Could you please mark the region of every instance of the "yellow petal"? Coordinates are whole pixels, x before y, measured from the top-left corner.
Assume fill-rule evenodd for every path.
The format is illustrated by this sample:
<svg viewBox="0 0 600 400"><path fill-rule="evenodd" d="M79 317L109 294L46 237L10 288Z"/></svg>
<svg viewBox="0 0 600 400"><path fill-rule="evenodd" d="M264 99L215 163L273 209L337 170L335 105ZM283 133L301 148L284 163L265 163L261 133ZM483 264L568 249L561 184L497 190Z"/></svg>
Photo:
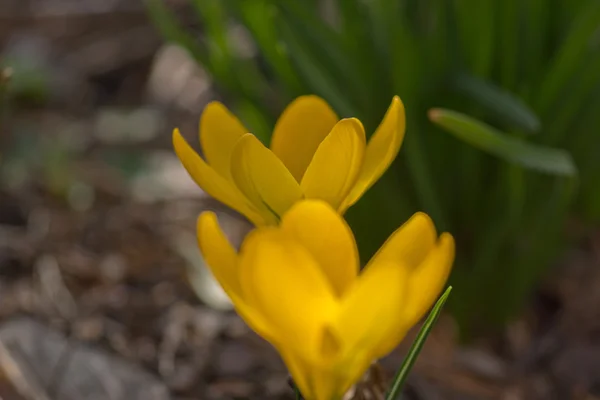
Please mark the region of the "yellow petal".
<svg viewBox="0 0 600 400"><path fill-rule="evenodd" d="M306 198L316 198L326 201L337 210L350 190L354 186L363 162L365 143L365 134L361 123L357 119L351 118L342 120L335 125L330 133L320 144L301 181L301 186Z"/></svg>
<svg viewBox="0 0 600 400"><path fill-rule="evenodd" d="M345 393L349 391L352 387L360 381L376 359L375 359L370 355L363 352L363 355L359 356L355 356L352 361L353 368L349 370L342 369L342 374L343 374L340 378L339 383L340 393ZM347 364L342 364L342 367Z"/></svg>
<svg viewBox="0 0 600 400"><path fill-rule="evenodd" d="M316 365L311 365L310 367L312 396L310 399L319 400L323 400L342 399L344 394L343 389L340 384L339 376L327 366L324 367Z"/></svg>
<svg viewBox="0 0 600 400"><path fill-rule="evenodd" d="M248 324L255 332L270 342L276 342L276 339L264 318L248 305L247 301L244 297L240 286L238 268L238 255L219 226L216 215L212 212L203 212L198 219L197 226L197 237L200 250L205 261L215 278L229 297L234 305L238 313Z"/></svg>
<svg viewBox="0 0 600 400"><path fill-rule="evenodd" d="M422 264L410 272L408 279L406 299L399 317L404 324L398 324L396 333L392 335L387 340L383 340L378 344L377 355L382 356L388 353L395 348L405 335L408 329L416 324L424 314L433 304L447 280L454 257L454 241L451 235L443 232L438 242L425 259Z"/></svg>
<svg viewBox="0 0 600 400"><path fill-rule="evenodd" d="M352 231L342 217L338 215L334 209L325 202L317 200L305 200L297 203L284 215L281 226L283 230L287 232L299 241L311 254L328 279L337 296L341 297L344 292L354 281L357 277L359 266L358 252Z"/></svg>
<svg viewBox="0 0 600 400"><path fill-rule="evenodd" d="M453 237L447 233L442 233L437 244L420 266L415 269L410 276L406 308L407 316L411 325L417 323L418 321L433 304L439 295L447 280L454 260L455 246Z"/></svg>
<svg viewBox="0 0 600 400"><path fill-rule="evenodd" d="M303 196L299 185L281 161L252 134L246 134L239 140L234 149L234 155L232 161L232 175L237 186L242 192L265 217L276 221L297 201Z"/></svg>
<svg viewBox="0 0 600 400"><path fill-rule="evenodd" d="M243 125L222 103L214 101L208 104L205 108L200 119L200 141L203 153L209 165L217 171L222 176L231 181L231 176L230 169L232 152L237 140L249 131Z"/></svg>
<svg viewBox="0 0 600 400"><path fill-rule="evenodd" d="M316 365L305 360L302 354L295 354L288 349L284 348L277 348L293 379L295 384L300 390L305 399L316 400L329 400L342 398L342 389L339 383L340 381L338 375L327 366Z"/></svg>
<svg viewBox="0 0 600 400"><path fill-rule="evenodd" d="M241 252L240 280L244 294L252 305L273 324L276 336L283 339L282 346L292 349L296 353L304 354L307 359L318 360L319 356L317 347L320 328L335 312L336 304L333 292L326 277L315 261L303 247L283 232L275 228L263 228L254 231L247 237Z"/></svg>
<svg viewBox="0 0 600 400"><path fill-rule="evenodd" d="M392 234L373 257L368 264L376 264L382 262L386 262L401 263L410 269L417 268L433 248L437 239L435 227L429 216L421 212L417 212L405 223Z"/></svg>
<svg viewBox="0 0 600 400"><path fill-rule="evenodd" d="M346 362L348 375L359 376L368 368L370 362L383 355L376 352L381 343L393 341L397 344L401 339L396 333L406 325L406 320L402 317L408 280L408 269L398 263L385 261L367 266L343 301L340 309L339 318L335 326L336 330L343 341L344 354L357 362ZM352 370L353 364L355 368L364 368L364 370Z"/></svg>
<svg viewBox="0 0 600 400"><path fill-rule="evenodd" d="M220 228L216 214L210 211L205 211L199 217L197 223L197 235L199 247L205 261L210 268L214 276L229 296L243 297L239 281L237 264L238 260L238 254L232 246L224 233Z"/></svg>
<svg viewBox="0 0 600 400"><path fill-rule="evenodd" d="M285 109L276 124L271 141L271 149L286 166L297 181L300 182L318 146L329 133L338 120L337 115L324 100L314 95L298 97Z"/></svg>
<svg viewBox="0 0 600 400"><path fill-rule="evenodd" d="M178 129L175 129L173 133L173 142L175 150L181 162L192 178L204 191L216 199L246 216L250 221L257 225L264 225L263 218L238 189L214 170L196 153L182 136Z"/></svg>
<svg viewBox="0 0 600 400"><path fill-rule="evenodd" d="M395 96L381 123L369 141L366 149L364 162L358 178L354 186L345 200L340 210L342 213L359 200L359 199L383 174L388 168L395 158L399 151L404 137L405 129L405 109L399 97Z"/></svg>
<svg viewBox="0 0 600 400"><path fill-rule="evenodd" d="M276 346L277 350L284 362L289 372L293 379L294 383L299 389L302 394L305 398L311 399L315 398L310 380L311 367L306 364L301 358L296 355L294 355L292 351L283 347L280 348Z"/></svg>

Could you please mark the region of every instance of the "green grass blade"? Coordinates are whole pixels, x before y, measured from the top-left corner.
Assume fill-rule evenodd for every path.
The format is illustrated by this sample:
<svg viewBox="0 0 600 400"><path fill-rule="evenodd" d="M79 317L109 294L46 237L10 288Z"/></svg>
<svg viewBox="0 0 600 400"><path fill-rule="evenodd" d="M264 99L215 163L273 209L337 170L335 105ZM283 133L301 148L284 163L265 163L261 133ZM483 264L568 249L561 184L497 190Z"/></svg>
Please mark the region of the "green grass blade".
<svg viewBox="0 0 600 400"><path fill-rule="evenodd" d="M329 79L337 85L344 88L345 98L352 99L354 104L361 110L367 109L370 103L368 96L369 89L356 66L349 55L341 38L325 21L316 14L315 10L302 1L296 0L289 0L280 4L281 18L295 36L295 41L303 47L305 53L311 54L312 63L320 65L323 70L328 71Z"/></svg>
<svg viewBox="0 0 600 400"><path fill-rule="evenodd" d="M488 81L466 74L461 74L456 76L452 83L454 88L459 92L465 94L477 103L483 105L488 110L507 123L510 128L531 133L537 132L540 128L540 121L533 111L517 97Z"/></svg>
<svg viewBox="0 0 600 400"><path fill-rule="evenodd" d="M357 109L353 103L347 97L343 88L337 84L336 80L332 75L332 71L323 66L318 59L303 42L298 32L293 31L284 20L280 19L278 21L279 31L289 50L289 54L295 64L299 74L304 80L310 91L326 99L333 107L337 112L344 116L358 116Z"/></svg>
<svg viewBox="0 0 600 400"><path fill-rule="evenodd" d="M418 133L422 132L417 125L421 114L417 111L423 88L424 61L419 37L408 19L407 3L380 0L371 2L369 7L373 25L378 28L378 35L381 36L383 56L387 54L391 68L393 93L400 95L406 105L410 115L407 115L407 121L412 121L412 125L408 127L409 132L414 132L418 134L408 134L404 145L405 149L406 161L416 194L424 210L429 213L440 228L447 227L447 221L437 193L436 182L432 176L430 157L424 151L426 139L421 137Z"/></svg>
<svg viewBox="0 0 600 400"><path fill-rule="evenodd" d="M362 79L370 90L367 96L370 100L365 114L368 114L370 120L362 121L368 131L373 131L379 121L375 120L381 110L385 110L393 94L390 89L391 82L388 64L385 59L380 58L374 43L373 27L370 23L368 5L359 0L337 0L336 4L340 15L340 38L344 43L352 62L356 67Z"/></svg>
<svg viewBox="0 0 600 400"><path fill-rule="evenodd" d="M446 0L433 0L430 2L420 2L418 6L420 10L422 30L419 34L422 39L419 46L423 51L423 59L422 64L424 68L423 75L430 77L424 83L429 86L426 90L432 88L439 87L442 81L453 67L452 63L455 58L456 50L456 39L453 31L450 31L450 6Z"/></svg>
<svg viewBox="0 0 600 400"><path fill-rule="evenodd" d="M226 62L230 60L232 56L227 33L227 18L226 11L222 4L217 0L191 0L191 3L198 15L202 17L202 21L204 25L204 32L208 40L220 50L211 54L212 57L218 56L220 62Z"/></svg>
<svg viewBox="0 0 600 400"><path fill-rule="evenodd" d="M405 146L405 155L408 168L412 178L417 196L425 212L429 214L435 222L438 227L443 230L448 228L447 221L442 207L440 203L440 198L437 194L434 178L432 180L431 168L427 155L423 151L423 144L421 138L418 134L419 131L415 129L415 134L409 134L405 139L404 148Z"/></svg>
<svg viewBox="0 0 600 400"><path fill-rule="evenodd" d="M490 74L492 66L494 47L494 32L496 7L499 3L494 0L457 0L453 2L456 27L460 45L461 52L469 69L477 76L486 77Z"/></svg>
<svg viewBox="0 0 600 400"><path fill-rule="evenodd" d="M275 22L276 11L274 5L267 0L238 0L236 3L235 12L252 34L258 46L269 66L286 89L290 97L296 96L302 93L302 86L283 46L281 46Z"/></svg>
<svg viewBox="0 0 600 400"><path fill-rule="evenodd" d="M225 11L221 3L217 0L191 0L192 5L197 14L201 19L204 26L204 33L203 41L206 45L208 61L213 75L219 82L227 82L228 87L235 91L240 90L234 67L235 61L228 38L226 16Z"/></svg>
<svg viewBox="0 0 600 400"><path fill-rule="evenodd" d="M191 0L192 5L204 24L204 40L207 46L209 61L212 67L212 71L217 77L219 82L227 82L233 93L240 93L245 97L257 103L261 103L261 95L268 90L268 84L252 59L247 59L240 57L235 50L229 34L229 15L224 3L220 0Z"/></svg>
<svg viewBox="0 0 600 400"><path fill-rule="evenodd" d="M395 6L399 3L382 0L374 0L368 2L368 6L364 10L367 16L371 30L373 48L379 56L379 61L384 63L390 60L391 56L390 52L393 47L392 42L392 38L393 34L392 29L389 25L390 18L395 18L398 14L390 12L390 8ZM383 64L381 70L385 70L387 75L392 72L389 65ZM396 21L397 24L404 24L404 21Z"/></svg>
<svg viewBox="0 0 600 400"><path fill-rule="evenodd" d="M533 218L533 224L529 227L521 227L524 231L525 237L529 238L528 251L518 257L515 261L513 266L508 272L513 272L506 280L504 290L497 292L497 298L503 295L501 309L504 313L503 320L517 312L533 289L545 270L564 248L564 222L569 214L570 206L579 186L579 181L575 178L559 178L553 182L551 190L547 191L543 202L537 203Z"/></svg>
<svg viewBox="0 0 600 400"><path fill-rule="evenodd" d="M173 12L164 4L163 0L145 0L146 7L149 17L164 37L169 41L179 45L187 50L193 56L195 60L206 68L210 70L208 55L206 50L195 40L193 36L186 32L180 24Z"/></svg>
<svg viewBox="0 0 600 400"><path fill-rule="evenodd" d="M145 0L147 11L151 19L166 39L186 49L198 63L206 69L219 86L232 93L243 93L254 101L258 101L256 93L264 89L264 80L257 76L253 68L241 68L237 70L243 70L246 75L253 74L252 79L239 79L230 66L232 61L230 53L222 54L226 46L226 37L221 33L209 33L209 46L202 44L198 41L181 26L174 13L165 4L162 0ZM222 21L212 20L219 15L213 9L209 8L209 3L194 2L197 12L213 11L209 16L211 29L215 32L222 28L216 25ZM202 13L198 16L205 17L208 15Z"/></svg>
<svg viewBox="0 0 600 400"><path fill-rule="evenodd" d="M547 0L526 0L523 2L524 14L524 33L522 52L519 59L523 73L523 80L530 89L540 80L540 71L544 70L544 62L549 36L549 22L550 8Z"/></svg>
<svg viewBox="0 0 600 400"><path fill-rule="evenodd" d="M386 400L394 400L398 399L400 395L406 380L427 338L440 315L443 307L450 294L452 288L450 285L441 296L426 319L410 349L402 365L396 374L392 385L386 397Z"/></svg>
<svg viewBox="0 0 600 400"><path fill-rule="evenodd" d="M580 112L576 125L569 138L569 147L575 158L579 161L578 166L580 170L580 178L581 185L579 193L579 203L578 212L584 214L587 219L593 222L600 222L600 184L600 157L597 156L597 150L600 145L600 138L598 134L598 128L600 125L600 113L597 112L600 108L600 85L596 85L595 90L596 96L588 101Z"/></svg>
<svg viewBox="0 0 600 400"><path fill-rule="evenodd" d="M572 82L569 86L569 90L561 100L560 105L552 115L552 122L548 127L545 137L545 142L552 145L559 142L568 135L573 135L572 128L571 128L585 106L598 91L598 86L600 83L600 53L596 52L593 57L586 58L583 68L579 70Z"/></svg>
<svg viewBox="0 0 600 400"><path fill-rule="evenodd" d="M572 29L560 47L554 59L549 68L538 94L537 101L537 112L543 117L550 111L555 102L559 100L562 91L570 80L574 75L578 67L582 62L592 37L600 25L600 1L589 1L586 6L582 8L579 14L575 20L571 25Z"/></svg>
<svg viewBox="0 0 600 400"><path fill-rule="evenodd" d="M410 27L406 18L399 17L389 24L391 37L390 48L390 62L392 77L392 83L395 93L399 94L409 105L418 96L423 84L426 80L423 75L424 63L419 41L417 37Z"/></svg>
<svg viewBox="0 0 600 400"><path fill-rule="evenodd" d="M569 153L561 150L529 144L521 140L506 135L492 127L472 118L460 113L443 109L433 109L428 112L430 120L465 142L481 150L526 168L561 176L567 176L571 177L577 175L577 169Z"/></svg>
<svg viewBox="0 0 600 400"><path fill-rule="evenodd" d="M478 214L480 220L474 228L476 235L473 239L473 255L470 261L466 279L460 285L462 301L464 310L459 310L461 322L467 326L471 324L488 327L493 325L505 315L502 310L498 310L502 302L502 295L492 289L499 285L504 285L506 281L506 276L513 267L513 263L506 261L506 248L507 244L523 224L523 214L526 203L526 170L516 165L508 164L503 164L500 169L499 174L492 187L488 188L489 192L485 197L479 200L486 204L487 210Z"/></svg>
<svg viewBox="0 0 600 400"><path fill-rule="evenodd" d="M509 90L514 90L517 82L517 69L519 41L519 36L521 25L519 10L519 3L523 0L503 0L496 3L498 4L498 15L500 22L498 23L500 43L500 49L498 62L500 66L500 80L503 87Z"/></svg>
<svg viewBox="0 0 600 400"><path fill-rule="evenodd" d="M244 124L265 146L269 146L272 131L275 121L260 107L255 102L244 99L240 99L234 103L236 104L234 108L236 114Z"/></svg>
<svg viewBox="0 0 600 400"><path fill-rule="evenodd" d="M371 35L371 46L375 54L373 61L377 66L377 72L380 76L380 81L383 89L388 91L388 98L395 94L399 95L409 108L416 102L417 93L422 87L423 61L420 53L421 49L407 15L407 6L406 2L382 0L373 0L366 3L365 11Z"/></svg>

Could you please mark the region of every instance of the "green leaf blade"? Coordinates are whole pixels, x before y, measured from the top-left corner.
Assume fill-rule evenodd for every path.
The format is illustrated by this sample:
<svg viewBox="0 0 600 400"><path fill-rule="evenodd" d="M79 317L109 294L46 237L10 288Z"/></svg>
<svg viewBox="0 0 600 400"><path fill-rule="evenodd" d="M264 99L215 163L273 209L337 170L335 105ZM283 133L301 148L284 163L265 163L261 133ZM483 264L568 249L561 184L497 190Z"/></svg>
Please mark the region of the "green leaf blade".
<svg viewBox="0 0 600 400"><path fill-rule="evenodd" d="M588 50L589 44L598 28L600 24L600 2L596 1L590 1L580 11L569 34L560 47L553 61L549 67L543 83L539 91L537 99L537 108L539 113L544 116L551 111L552 105L559 99L563 90L574 75L577 68L581 63L585 55Z"/></svg>
<svg viewBox="0 0 600 400"><path fill-rule="evenodd" d="M539 131L541 124L536 114L524 103L517 97L488 81L466 74L459 74L454 78L453 85L457 91L464 94L485 107L491 112L504 120L518 130L522 130L529 133L534 133Z"/></svg>
<svg viewBox="0 0 600 400"><path fill-rule="evenodd" d="M395 400L399 398L407 378L419 354L422 349L427 338L440 315L443 307L447 300L452 290L452 286L449 286L437 301L420 330L407 355L395 377L392 385L386 397L386 400Z"/></svg>
<svg viewBox="0 0 600 400"><path fill-rule="evenodd" d="M287 55L283 50L278 35L277 26L275 22L276 14L276 7L267 0L241 0L236 3L235 11L252 34L256 42L270 67L287 90L291 96L296 96L302 93L302 85Z"/></svg>
<svg viewBox="0 0 600 400"><path fill-rule="evenodd" d="M345 90L337 84L337 80L333 77L330 70L321 64L319 59L311 52L311 48L304 43L301 36L287 25L284 20L279 20L278 25L279 31L289 51L290 56L295 65L299 75L303 78L308 88L314 93L326 98L338 113L347 116L354 116L358 115L355 105L351 102L345 94Z"/></svg>
<svg viewBox="0 0 600 400"><path fill-rule="evenodd" d="M150 19L161 33L167 40L184 48L192 55L197 62L210 70L210 64L207 50L196 41L194 37L183 28L170 8L161 0L145 0L146 8Z"/></svg>
<svg viewBox="0 0 600 400"><path fill-rule="evenodd" d="M460 44L461 56L464 57L464 62L473 73L478 76L485 77L489 76L493 65L493 57L495 49L498 45L495 41L495 27L496 23L495 18L499 3L492 0L467 0L451 2L453 9L453 21L456 25L456 32L457 38Z"/></svg>
<svg viewBox="0 0 600 400"><path fill-rule="evenodd" d="M526 168L561 176L573 177L577 175L577 169L569 153L565 151L547 147L537 146L503 134L494 128L464 114L444 109L433 109L428 112L430 120L463 141L481 150Z"/></svg>

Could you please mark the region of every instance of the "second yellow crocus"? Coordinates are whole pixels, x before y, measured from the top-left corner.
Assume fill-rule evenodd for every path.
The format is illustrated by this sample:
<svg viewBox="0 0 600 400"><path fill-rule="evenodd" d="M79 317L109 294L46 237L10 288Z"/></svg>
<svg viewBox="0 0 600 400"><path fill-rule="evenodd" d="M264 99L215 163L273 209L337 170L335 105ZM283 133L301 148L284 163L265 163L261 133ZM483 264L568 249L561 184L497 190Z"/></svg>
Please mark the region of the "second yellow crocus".
<svg viewBox="0 0 600 400"><path fill-rule="evenodd" d="M280 226L258 228L249 234L238 252L233 248L220 228L214 212L204 212L198 220L198 238L201 251L214 275L231 299L241 317L259 334L274 345L284 360L297 385L307 400L340 400L346 391L358 381L373 361L389 353L432 305L446 281L454 258L454 240L447 232L438 236L432 220L424 213L417 213L394 233L360 273L358 252L352 232L341 216L327 203L317 200L303 200L294 205L283 217Z"/></svg>
<svg viewBox="0 0 600 400"><path fill-rule="evenodd" d="M212 102L203 111L200 121L200 142L205 159L196 153L176 129L173 135L174 147L181 162L198 185L210 195L244 215L257 226L277 224L284 213L297 201L306 198L320 199L330 204L341 215L362 196L387 169L397 155L403 140L405 129L405 113L403 104L397 96L393 98L392 102L379 126L367 144L363 126L357 118L339 119L329 105L318 96L300 96L289 105L278 120L273 133L270 148L265 147L235 116L220 103Z"/></svg>

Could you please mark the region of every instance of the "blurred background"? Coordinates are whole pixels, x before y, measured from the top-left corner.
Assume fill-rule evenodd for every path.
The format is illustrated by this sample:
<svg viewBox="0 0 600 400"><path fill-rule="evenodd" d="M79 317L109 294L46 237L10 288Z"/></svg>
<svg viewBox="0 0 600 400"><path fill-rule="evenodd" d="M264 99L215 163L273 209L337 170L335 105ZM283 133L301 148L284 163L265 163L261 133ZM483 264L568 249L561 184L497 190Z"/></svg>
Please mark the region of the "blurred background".
<svg viewBox="0 0 600 400"><path fill-rule="evenodd" d="M370 135L375 129L395 93L401 96L407 108L407 136L397 159L386 174L347 215L366 262L388 235L415 211L429 212L439 229L454 233L458 252L451 282L455 287L445 314L434 330L409 381L406 400L461 399L600 399L600 3L596 0L154 0L0 0L0 400L157 399L292 399L285 369L273 350L246 328L210 276L197 249L194 228L197 215L205 209L215 210L232 241L238 245L251 226L240 217L205 195L188 177L171 149L171 130L177 125L197 149L197 119L208 100L221 99L267 145L278 114L295 96L311 93L324 97L340 115L360 117ZM388 374L399 364L407 344L380 362Z"/></svg>

